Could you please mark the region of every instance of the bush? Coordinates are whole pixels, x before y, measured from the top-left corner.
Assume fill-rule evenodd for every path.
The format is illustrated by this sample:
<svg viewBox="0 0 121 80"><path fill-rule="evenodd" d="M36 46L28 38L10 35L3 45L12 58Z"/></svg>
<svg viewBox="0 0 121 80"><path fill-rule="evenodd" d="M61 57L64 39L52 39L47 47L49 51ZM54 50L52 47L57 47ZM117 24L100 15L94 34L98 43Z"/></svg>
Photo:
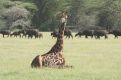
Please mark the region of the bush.
<svg viewBox="0 0 121 80"><path fill-rule="evenodd" d="M13 2L9 1L5 2L4 1L3 5L5 8L9 8L14 6L15 4Z"/></svg>
<svg viewBox="0 0 121 80"><path fill-rule="evenodd" d="M10 27L11 30L18 29L26 29L30 27L31 23L30 21L26 21L22 19L20 19L12 23L12 25Z"/></svg>
<svg viewBox="0 0 121 80"><path fill-rule="evenodd" d="M36 5L33 3L26 3L22 4L22 6L33 14L34 13L38 10Z"/></svg>
<svg viewBox="0 0 121 80"><path fill-rule="evenodd" d="M22 19L23 21L27 21L30 20L30 12L23 8L20 8L20 7L13 7L8 9L7 11L4 12L3 16L7 23L6 23L8 27L10 27L13 26L13 23L15 23L16 21L19 21L20 22ZM17 22L17 23L19 23ZM20 20L20 21L19 21Z"/></svg>

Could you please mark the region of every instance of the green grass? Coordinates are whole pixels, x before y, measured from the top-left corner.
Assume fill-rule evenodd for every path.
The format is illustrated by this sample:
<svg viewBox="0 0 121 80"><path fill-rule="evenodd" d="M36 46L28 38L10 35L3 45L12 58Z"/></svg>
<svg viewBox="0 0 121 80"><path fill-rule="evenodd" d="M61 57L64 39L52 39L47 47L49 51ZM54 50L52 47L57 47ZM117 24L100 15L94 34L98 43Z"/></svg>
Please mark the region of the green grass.
<svg viewBox="0 0 121 80"><path fill-rule="evenodd" d="M64 43L64 55L66 60L66 64L73 65L74 67L75 68L57 69L52 68L32 69L30 66L32 60L36 55L41 54L48 52L55 42L57 40L51 38L50 33L44 33L44 38L42 39L28 39L22 38L24 39L14 38L2 38L2 36L0 36L0 80L121 80L121 38L117 39L114 39L113 36L110 36L109 39L105 40L104 38L99 39L101 40L80 38L69 39L65 39Z"/></svg>

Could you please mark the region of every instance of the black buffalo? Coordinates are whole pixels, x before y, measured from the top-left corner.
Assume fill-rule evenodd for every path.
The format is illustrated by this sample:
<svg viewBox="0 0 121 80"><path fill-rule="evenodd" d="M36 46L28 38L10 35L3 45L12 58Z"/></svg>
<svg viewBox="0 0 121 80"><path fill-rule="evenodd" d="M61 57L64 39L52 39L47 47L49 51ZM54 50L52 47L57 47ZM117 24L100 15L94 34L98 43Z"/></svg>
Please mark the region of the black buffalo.
<svg viewBox="0 0 121 80"><path fill-rule="evenodd" d="M29 30L25 30L25 34L24 35L29 37L27 38L31 38L35 37L36 39L36 35L37 36L39 31L36 29L27 29Z"/></svg>
<svg viewBox="0 0 121 80"><path fill-rule="evenodd" d="M66 37L67 38L71 38L69 37L73 38L73 36L71 30L66 30L65 29L64 34Z"/></svg>
<svg viewBox="0 0 121 80"><path fill-rule="evenodd" d="M37 35L36 33L35 38L43 38L43 34L41 32L37 32Z"/></svg>
<svg viewBox="0 0 121 80"><path fill-rule="evenodd" d="M82 30L81 32L80 30L76 35L75 33L75 37L79 36L80 38L83 34Z"/></svg>
<svg viewBox="0 0 121 80"><path fill-rule="evenodd" d="M106 30L95 30L94 33L94 35L96 39L101 39L99 38L104 36L106 40L108 38L107 33L108 35L108 31Z"/></svg>
<svg viewBox="0 0 121 80"><path fill-rule="evenodd" d="M64 36L66 36L66 38L71 38L69 37L73 38L72 32L69 30L65 30L64 32ZM52 39L53 37L57 38L59 34L59 32L58 31L54 31L51 33Z"/></svg>
<svg viewBox="0 0 121 80"><path fill-rule="evenodd" d="M4 38L6 34L8 38L10 34L10 31L8 30L2 30L1 29L0 34L4 35L3 36Z"/></svg>
<svg viewBox="0 0 121 80"><path fill-rule="evenodd" d="M121 30L114 30L110 31L110 34L112 34L116 37L114 38L118 38L118 36L121 36Z"/></svg>
<svg viewBox="0 0 121 80"><path fill-rule="evenodd" d="M15 37L19 36L20 38L23 37L24 33L24 30L21 30L17 31L11 32L10 37L14 36Z"/></svg>
<svg viewBox="0 0 121 80"><path fill-rule="evenodd" d="M82 37L80 36L85 36L85 38L88 38L89 35L92 39L93 38L94 32L94 30L82 30L84 31L79 31L76 35L75 33L75 38L77 36Z"/></svg>
<svg viewBox="0 0 121 80"><path fill-rule="evenodd" d="M55 31L51 33L52 38L55 37L53 38L57 38L59 34L57 31Z"/></svg>

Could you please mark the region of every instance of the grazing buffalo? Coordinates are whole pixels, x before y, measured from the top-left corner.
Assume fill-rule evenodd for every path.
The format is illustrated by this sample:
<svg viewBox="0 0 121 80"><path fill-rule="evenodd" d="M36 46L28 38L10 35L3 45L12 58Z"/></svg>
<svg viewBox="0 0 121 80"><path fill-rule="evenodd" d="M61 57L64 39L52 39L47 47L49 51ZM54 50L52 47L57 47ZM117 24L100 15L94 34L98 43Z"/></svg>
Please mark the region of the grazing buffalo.
<svg viewBox="0 0 121 80"><path fill-rule="evenodd" d="M94 33L94 35L96 39L100 39L100 37L104 36L106 40L108 38L107 34L108 34L107 30L95 30Z"/></svg>
<svg viewBox="0 0 121 80"><path fill-rule="evenodd" d="M36 29L27 29L29 30L25 30L25 34L24 35L29 37L27 38L31 38L35 37L36 39L36 34L37 36L39 31Z"/></svg>
<svg viewBox="0 0 121 80"><path fill-rule="evenodd" d="M79 36L80 38L83 34L82 30L81 32L80 30L76 35L75 33L75 37Z"/></svg>
<svg viewBox="0 0 121 80"><path fill-rule="evenodd" d="M35 37L36 38L42 38L43 36L44 35L40 32L39 31Z"/></svg>
<svg viewBox="0 0 121 80"><path fill-rule="evenodd" d="M66 30L65 29L64 34L66 37L67 38L71 38L69 37L73 38L73 36L71 30Z"/></svg>
<svg viewBox="0 0 121 80"><path fill-rule="evenodd" d="M59 34L57 31L55 31L51 33L52 39L53 37L57 38Z"/></svg>
<svg viewBox="0 0 121 80"><path fill-rule="evenodd" d="M64 32L64 36L66 36L66 38L71 38L69 37L73 38L72 32L69 30L65 30ZM53 37L57 38L59 34L57 31L55 31L51 33L52 39Z"/></svg>
<svg viewBox="0 0 121 80"><path fill-rule="evenodd" d="M119 37L117 36L121 36L121 30L113 30L109 32L109 33L114 35L116 39L117 38Z"/></svg>
<svg viewBox="0 0 121 80"><path fill-rule="evenodd" d="M19 36L20 38L24 36L25 33L24 30L21 30L17 31L11 32L10 37L14 36L15 37Z"/></svg>
<svg viewBox="0 0 121 80"><path fill-rule="evenodd" d="M15 37L19 36L19 35L18 31L14 31L16 32L11 32L10 35L10 37L14 36Z"/></svg>
<svg viewBox="0 0 121 80"><path fill-rule="evenodd" d="M0 34L2 34L4 39L5 35L7 35L8 38L10 34L10 31L8 30L2 30L1 29Z"/></svg>
<svg viewBox="0 0 121 80"><path fill-rule="evenodd" d="M80 36L85 36L85 38L88 38L88 36L92 36L90 37L93 38L94 30L86 30L82 31L79 31L76 35L75 33L75 38L77 36L82 37Z"/></svg>

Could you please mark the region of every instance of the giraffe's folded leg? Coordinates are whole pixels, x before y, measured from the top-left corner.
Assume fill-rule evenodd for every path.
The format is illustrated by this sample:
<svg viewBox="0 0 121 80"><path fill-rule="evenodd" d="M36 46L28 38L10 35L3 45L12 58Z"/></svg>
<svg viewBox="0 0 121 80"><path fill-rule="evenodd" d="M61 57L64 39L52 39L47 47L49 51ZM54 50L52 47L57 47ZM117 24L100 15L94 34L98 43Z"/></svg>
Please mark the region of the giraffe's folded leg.
<svg viewBox="0 0 121 80"><path fill-rule="evenodd" d="M39 55L35 57L32 62L31 65L32 68L38 68L42 67L42 57L43 56Z"/></svg>

